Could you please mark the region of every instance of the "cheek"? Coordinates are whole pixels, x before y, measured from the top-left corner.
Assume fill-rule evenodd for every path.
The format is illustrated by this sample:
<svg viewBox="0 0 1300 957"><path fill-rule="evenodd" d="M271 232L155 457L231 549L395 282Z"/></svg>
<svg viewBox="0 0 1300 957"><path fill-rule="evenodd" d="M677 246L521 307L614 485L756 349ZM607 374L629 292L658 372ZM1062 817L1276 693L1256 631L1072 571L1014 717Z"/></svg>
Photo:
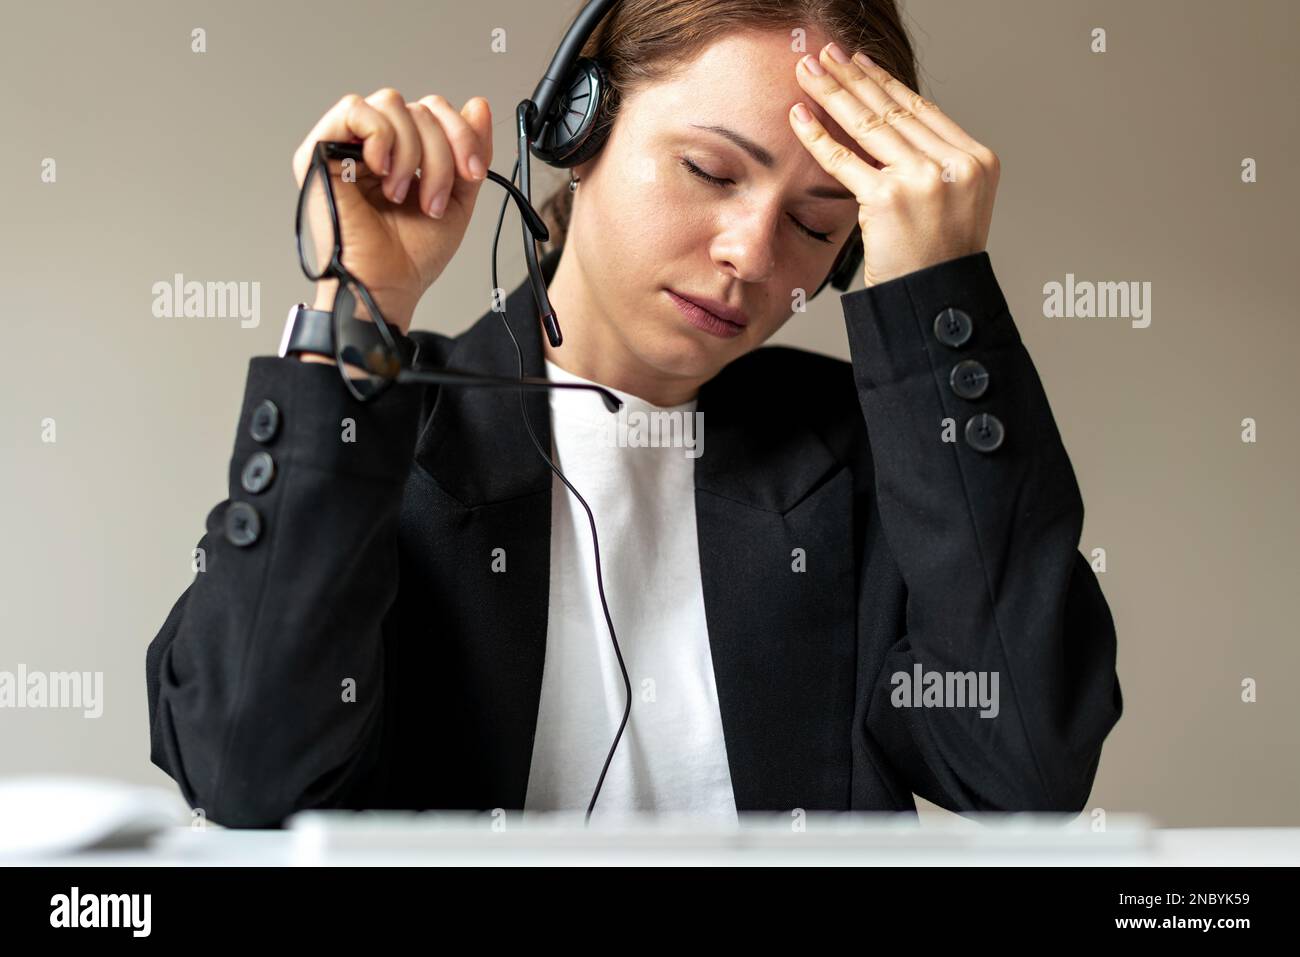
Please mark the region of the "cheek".
<svg viewBox="0 0 1300 957"><path fill-rule="evenodd" d="M618 250L620 258L627 262L664 262L708 242L713 230L710 218L713 207L663 163L654 168L643 164L638 175L626 176L604 183L593 216L603 248Z"/></svg>

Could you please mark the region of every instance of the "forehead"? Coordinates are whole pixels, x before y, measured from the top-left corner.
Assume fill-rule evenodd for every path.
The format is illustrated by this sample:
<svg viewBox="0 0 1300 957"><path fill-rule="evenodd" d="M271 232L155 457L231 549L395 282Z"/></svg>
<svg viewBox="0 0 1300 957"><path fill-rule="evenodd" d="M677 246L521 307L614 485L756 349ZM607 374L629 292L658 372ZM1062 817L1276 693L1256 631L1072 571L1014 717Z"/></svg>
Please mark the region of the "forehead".
<svg viewBox="0 0 1300 957"><path fill-rule="evenodd" d="M761 142L783 162L811 158L790 127L789 112L796 102L804 102L834 139L865 158L867 152L833 120L823 107L799 85L795 72L796 64L805 53L815 57L830 37L811 27L798 36L787 30L741 30L729 34L704 47L697 56L667 79L641 89L628 105L638 100L639 124L649 115L658 126L686 126L690 123L727 125Z"/></svg>

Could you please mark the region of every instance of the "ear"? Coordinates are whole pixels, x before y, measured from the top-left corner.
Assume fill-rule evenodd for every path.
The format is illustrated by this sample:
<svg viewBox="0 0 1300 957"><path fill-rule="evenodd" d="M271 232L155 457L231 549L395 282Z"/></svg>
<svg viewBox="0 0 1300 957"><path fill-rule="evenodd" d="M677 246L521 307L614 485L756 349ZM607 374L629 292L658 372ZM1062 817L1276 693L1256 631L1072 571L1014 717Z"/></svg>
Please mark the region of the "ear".
<svg viewBox="0 0 1300 957"><path fill-rule="evenodd" d="M594 157L578 164L571 168L572 174L581 181L586 181L588 177L594 169L596 162L596 158ZM579 189L581 192L581 182Z"/></svg>

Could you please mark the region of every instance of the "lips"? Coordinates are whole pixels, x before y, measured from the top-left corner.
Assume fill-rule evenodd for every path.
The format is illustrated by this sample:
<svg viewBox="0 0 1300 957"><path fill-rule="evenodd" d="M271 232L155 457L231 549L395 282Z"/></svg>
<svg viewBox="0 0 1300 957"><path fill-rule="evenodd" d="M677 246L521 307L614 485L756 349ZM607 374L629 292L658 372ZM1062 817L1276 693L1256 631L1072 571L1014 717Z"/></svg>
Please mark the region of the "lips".
<svg viewBox="0 0 1300 957"><path fill-rule="evenodd" d="M694 326L721 338L731 338L741 334L748 322L748 318L743 311L706 297L686 296L669 289L668 294L677 308Z"/></svg>
<svg viewBox="0 0 1300 957"><path fill-rule="evenodd" d="M741 310L714 299L688 294L679 293L674 291L674 294L694 304L721 319L743 327L747 325L749 320L745 313Z"/></svg>
<svg viewBox="0 0 1300 957"><path fill-rule="evenodd" d="M745 331L745 326L738 322L731 321L702 306L693 299L689 299L668 289L664 290L682 316L696 328L722 339L733 339ZM729 315L740 315L743 320L744 314L728 308ZM722 308L719 303L714 302L715 308Z"/></svg>

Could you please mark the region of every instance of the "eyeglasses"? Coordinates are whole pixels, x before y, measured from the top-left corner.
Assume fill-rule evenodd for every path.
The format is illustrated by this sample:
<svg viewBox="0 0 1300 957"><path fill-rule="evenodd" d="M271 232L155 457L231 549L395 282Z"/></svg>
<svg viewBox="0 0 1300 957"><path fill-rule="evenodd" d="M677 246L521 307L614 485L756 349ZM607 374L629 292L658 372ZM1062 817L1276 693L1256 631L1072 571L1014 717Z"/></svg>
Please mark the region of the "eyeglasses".
<svg viewBox="0 0 1300 957"><path fill-rule="evenodd" d="M557 383L541 377L523 376L516 378L485 375L447 368L418 368L418 347L408 367L393 331L366 286L344 267L340 224L330 160L363 161L363 143L319 141L300 192L296 219L297 249L304 274L314 282L330 278L338 281L331 312L331 324L335 361L347 390L360 402L371 401L396 384L408 384L536 390L566 388L597 392L609 412L616 413L623 403L604 387L582 383ZM516 202L527 229L540 241L546 241L549 231L531 205L510 181L489 169L488 177L503 187Z"/></svg>

